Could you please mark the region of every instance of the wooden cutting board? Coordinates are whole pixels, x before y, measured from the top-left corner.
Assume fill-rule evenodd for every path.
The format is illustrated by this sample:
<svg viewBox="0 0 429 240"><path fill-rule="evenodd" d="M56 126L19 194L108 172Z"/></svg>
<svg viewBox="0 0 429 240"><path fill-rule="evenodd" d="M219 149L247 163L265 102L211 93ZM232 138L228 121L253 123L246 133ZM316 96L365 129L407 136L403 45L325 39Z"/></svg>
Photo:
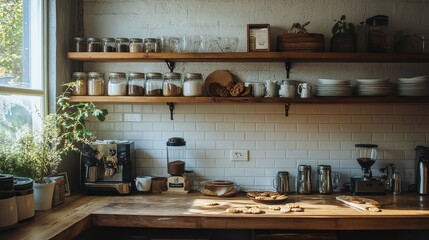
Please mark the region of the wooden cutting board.
<svg viewBox="0 0 429 240"><path fill-rule="evenodd" d="M209 74L205 80L204 86L205 86L206 93L211 96L210 91L210 84L214 83L215 82L219 83L220 85L224 87L227 86L228 83L234 80L234 77L229 71L225 70L218 70Z"/></svg>
<svg viewBox="0 0 429 240"><path fill-rule="evenodd" d="M336 197L337 200L357 209L365 211L379 212L381 211L380 206L380 204L376 201L372 199L354 196L346 196L342 195Z"/></svg>

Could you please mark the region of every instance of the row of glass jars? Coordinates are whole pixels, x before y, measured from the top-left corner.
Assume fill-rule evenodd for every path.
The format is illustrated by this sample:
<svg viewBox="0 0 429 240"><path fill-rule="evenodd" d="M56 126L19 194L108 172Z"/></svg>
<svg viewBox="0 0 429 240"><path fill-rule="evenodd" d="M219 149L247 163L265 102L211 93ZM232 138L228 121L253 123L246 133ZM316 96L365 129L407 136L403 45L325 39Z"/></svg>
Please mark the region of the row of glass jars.
<svg viewBox="0 0 429 240"><path fill-rule="evenodd" d="M136 72L129 73L128 80L125 73L121 72L111 72L109 75L109 79L107 85L107 95L112 96L144 96L142 95L151 96L203 96L203 81L201 73L186 73L183 81L180 73L169 73L163 74L155 72L144 73ZM73 81L77 83L72 90L72 94L78 96L83 96L87 95L92 96L104 96L106 87L105 84L104 74L99 72L89 72L88 74L84 72L73 72Z"/></svg>
<svg viewBox="0 0 429 240"><path fill-rule="evenodd" d="M86 39L82 37L75 37L74 40L73 51L78 52L161 52L161 40L156 38L145 38L144 40L141 38L100 38L90 38Z"/></svg>

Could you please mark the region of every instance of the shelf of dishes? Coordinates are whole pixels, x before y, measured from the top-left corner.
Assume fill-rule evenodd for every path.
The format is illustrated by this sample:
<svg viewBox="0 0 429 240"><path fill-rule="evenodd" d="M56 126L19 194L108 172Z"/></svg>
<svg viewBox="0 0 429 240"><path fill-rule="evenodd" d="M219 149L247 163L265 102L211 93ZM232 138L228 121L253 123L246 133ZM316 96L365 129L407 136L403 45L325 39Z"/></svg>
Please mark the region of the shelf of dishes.
<svg viewBox="0 0 429 240"><path fill-rule="evenodd" d="M147 53L139 52L135 53L123 52L68 52L68 59L77 61L98 62L159 62L167 60L174 62L287 62L291 61L306 62L415 62L429 62L429 53L342 53L320 52L235 52L213 53L203 52L205 53Z"/></svg>
<svg viewBox="0 0 429 240"><path fill-rule="evenodd" d="M262 98L250 97L185 97L181 96L177 97L167 97L159 96L161 97L141 96L72 96L70 99L71 102L83 102L106 103L182 103L259 103L284 104L293 103L336 104L381 103L429 103L429 97L324 97L302 98L268 98L260 97Z"/></svg>

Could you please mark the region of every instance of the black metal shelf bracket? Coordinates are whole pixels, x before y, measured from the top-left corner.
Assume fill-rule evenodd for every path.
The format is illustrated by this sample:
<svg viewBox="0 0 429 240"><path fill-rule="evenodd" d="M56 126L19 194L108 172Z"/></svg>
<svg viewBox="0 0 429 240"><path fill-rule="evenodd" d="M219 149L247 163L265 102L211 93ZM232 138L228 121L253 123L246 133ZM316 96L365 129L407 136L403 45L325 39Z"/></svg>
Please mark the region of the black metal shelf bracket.
<svg viewBox="0 0 429 240"><path fill-rule="evenodd" d="M292 65L291 61L287 61L285 62L286 76L288 80L290 77L290 71L292 67Z"/></svg>
<svg viewBox="0 0 429 240"><path fill-rule="evenodd" d="M175 62L173 61L171 61L167 59L165 61L167 65L168 69L169 67L170 72L173 72L175 67Z"/></svg>
<svg viewBox="0 0 429 240"><path fill-rule="evenodd" d="M286 103L285 106L285 117L288 117L288 114L290 107L291 104L290 103Z"/></svg>
<svg viewBox="0 0 429 240"><path fill-rule="evenodd" d="M173 120L174 120L173 115L174 113L175 103L171 102L168 102L167 104L169 108L170 112L170 119Z"/></svg>

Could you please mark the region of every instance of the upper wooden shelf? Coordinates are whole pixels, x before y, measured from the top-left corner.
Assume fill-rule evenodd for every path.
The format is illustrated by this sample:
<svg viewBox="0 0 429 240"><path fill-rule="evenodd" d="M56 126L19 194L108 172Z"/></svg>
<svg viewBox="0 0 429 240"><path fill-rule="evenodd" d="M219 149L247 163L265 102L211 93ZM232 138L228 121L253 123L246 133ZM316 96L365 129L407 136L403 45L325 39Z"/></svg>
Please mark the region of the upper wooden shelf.
<svg viewBox="0 0 429 240"><path fill-rule="evenodd" d="M70 100L72 102L83 102L106 103L277 103L281 104L296 103L313 103L317 104L330 103L342 104L363 103L429 103L429 97L329 97L307 98L265 98L243 97L169 97L129 96L72 96Z"/></svg>
<svg viewBox="0 0 429 240"><path fill-rule="evenodd" d="M110 53L100 52L93 53L87 52L69 52L67 57L71 60L82 61L107 62L153 62L169 60L175 62L287 62L291 61L306 62L429 62L429 53L410 54L396 53L342 53L320 52L244 52L222 53L120 53L114 52Z"/></svg>

